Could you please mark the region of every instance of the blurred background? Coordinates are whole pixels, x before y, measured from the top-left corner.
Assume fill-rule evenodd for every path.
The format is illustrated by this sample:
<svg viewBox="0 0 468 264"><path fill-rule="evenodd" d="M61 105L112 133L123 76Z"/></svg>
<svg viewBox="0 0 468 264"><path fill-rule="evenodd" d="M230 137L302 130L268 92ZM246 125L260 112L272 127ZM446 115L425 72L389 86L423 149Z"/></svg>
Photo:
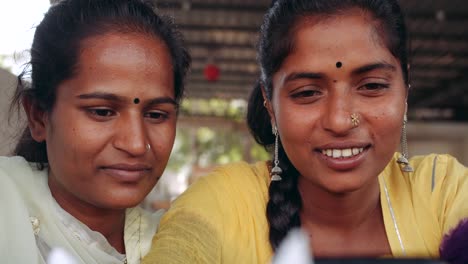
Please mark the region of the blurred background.
<svg viewBox="0 0 468 264"><path fill-rule="evenodd" d="M197 178L207 173L217 165L240 160L251 162L269 159L269 155L252 140L244 121L248 96L259 73L256 58L255 46L263 15L270 4L270 0L154 0L159 12L173 16L186 39L193 58L192 70L187 81L187 94L181 110L176 141L168 168L163 177L145 203L147 208L158 208L165 207ZM434 152L451 154L468 166L468 0L405 0L400 3L406 12L411 42L411 89L409 97L409 115L408 136L410 155L425 154ZM34 29L53 0L9 0L0 2L0 156L9 154L22 124L15 115L8 123L8 107L16 81L15 76L21 72L22 66L29 58L28 49L31 44Z"/></svg>

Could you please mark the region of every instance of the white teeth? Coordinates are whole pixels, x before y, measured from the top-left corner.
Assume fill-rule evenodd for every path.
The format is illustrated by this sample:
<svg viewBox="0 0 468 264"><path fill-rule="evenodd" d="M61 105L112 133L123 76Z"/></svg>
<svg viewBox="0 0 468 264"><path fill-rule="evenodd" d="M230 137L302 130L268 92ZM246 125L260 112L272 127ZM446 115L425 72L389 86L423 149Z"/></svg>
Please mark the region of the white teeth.
<svg viewBox="0 0 468 264"><path fill-rule="evenodd" d="M352 149L343 149L342 152L342 156L344 157L348 157L352 156Z"/></svg>
<svg viewBox="0 0 468 264"><path fill-rule="evenodd" d="M341 156L342 153L340 152L343 152L339 149L333 149L333 156L332 154L333 158L337 158Z"/></svg>
<svg viewBox="0 0 468 264"><path fill-rule="evenodd" d="M360 152L358 148L353 148L352 150L352 154L355 155L359 154Z"/></svg>
<svg viewBox="0 0 468 264"><path fill-rule="evenodd" d="M324 149L321 151L323 155L334 158L346 158L354 156L359 154L363 152L364 148L349 148L345 149Z"/></svg>

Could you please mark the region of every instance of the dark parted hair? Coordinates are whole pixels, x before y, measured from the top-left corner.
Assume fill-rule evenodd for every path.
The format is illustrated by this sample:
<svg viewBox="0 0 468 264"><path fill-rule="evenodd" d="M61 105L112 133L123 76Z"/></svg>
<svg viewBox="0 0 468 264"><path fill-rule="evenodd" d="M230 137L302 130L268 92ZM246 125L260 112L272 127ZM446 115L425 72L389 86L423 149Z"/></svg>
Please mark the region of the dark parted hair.
<svg viewBox="0 0 468 264"><path fill-rule="evenodd" d="M273 135L269 115L263 104L262 86L268 99L271 100L273 91L272 77L280 68L284 60L294 48L294 29L305 17L312 16L325 19L335 16L339 16L357 8L362 10L373 19L375 30L384 44L395 58L399 60L403 74L404 81L408 84L408 51L406 27L403 14L397 0L275 0L265 16L261 28L258 46L258 61L260 65L261 75L260 79L256 84L250 96L247 117L248 126L256 141L270 151L275 139ZM301 225L299 213L302 207L302 200L298 188L298 179L299 173L290 161L280 143L279 148L279 159L282 170L282 181L272 182L269 187L269 198L266 214L269 224L269 239L274 251L290 230Z"/></svg>
<svg viewBox="0 0 468 264"><path fill-rule="evenodd" d="M47 113L53 109L56 98L56 89L64 81L71 78L76 74L79 61L80 52L84 47L84 40L109 33L140 34L160 40L165 43L172 59L174 78L175 99L179 103L184 93L184 80L189 68L191 61L181 35L177 30L171 18L155 14L155 8L151 3L140 0L63 0L51 6L41 22L36 29L31 49L31 59L19 76L17 88L11 104L10 111L14 108L19 109L21 101L27 98L40 109ZM23 156L27 161L40 163L42 168L48 161L45 142L36 142L31 136L30 131L26 127L15 149L13 154ZM30 76L30 80L26 81L26 76Z"/></svg>

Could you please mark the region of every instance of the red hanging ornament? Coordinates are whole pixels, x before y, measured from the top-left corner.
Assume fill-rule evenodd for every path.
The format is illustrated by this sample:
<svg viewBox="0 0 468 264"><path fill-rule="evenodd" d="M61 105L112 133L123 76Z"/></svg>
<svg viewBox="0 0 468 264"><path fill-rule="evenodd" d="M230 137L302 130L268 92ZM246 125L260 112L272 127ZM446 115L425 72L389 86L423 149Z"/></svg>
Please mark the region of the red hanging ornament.
<svg viewBox="0 0 468 264"><path fill-rule="evenodd" d="M218 80L220 74L220 70L219 67L214 64L207 64L204 69L204 75L207 81L214 82Z"/></svg>

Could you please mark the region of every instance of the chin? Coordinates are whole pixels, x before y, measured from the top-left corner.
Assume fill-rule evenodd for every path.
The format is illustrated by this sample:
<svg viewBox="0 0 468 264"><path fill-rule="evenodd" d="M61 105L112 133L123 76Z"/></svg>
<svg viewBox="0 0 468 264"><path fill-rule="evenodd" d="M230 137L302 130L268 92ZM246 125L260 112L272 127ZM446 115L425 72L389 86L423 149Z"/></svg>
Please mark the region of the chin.
<svg viewBox="0 0 468 264"><path fill-rule="evenodd" d="M146 196L147 195L143 195L140 193L136 194L132 192L128 192L126 193L114 193L110 199L109 198L105 201L103 201L105 205L107 208L118 209L123 209L132 208L137 206L143 201Z"/></svg>
<svg viewBox="0 0 468 264"><path fill-rule="evenodd" d="M142 200L135 201L129 200L125 200L127 201L115 201L111 204L108 204L109 209L110 208L119 210L131 208L138 206L142 201Z"/></svg>
<svg viewBox="0 0 468 264"><path fill-rule="evenodd" d="M324 186L327 191L334 194L344 194L351 193L357 191L361 189L365 186L365 183L362 178L344 176L340 176L336 176L337 178L340 177L342 178L331 181L326 182ZM346 177L346 179L344 179L341 177Z"/></svg>

